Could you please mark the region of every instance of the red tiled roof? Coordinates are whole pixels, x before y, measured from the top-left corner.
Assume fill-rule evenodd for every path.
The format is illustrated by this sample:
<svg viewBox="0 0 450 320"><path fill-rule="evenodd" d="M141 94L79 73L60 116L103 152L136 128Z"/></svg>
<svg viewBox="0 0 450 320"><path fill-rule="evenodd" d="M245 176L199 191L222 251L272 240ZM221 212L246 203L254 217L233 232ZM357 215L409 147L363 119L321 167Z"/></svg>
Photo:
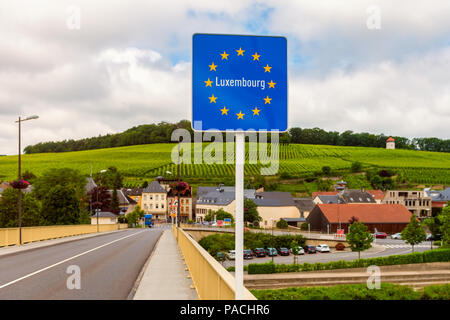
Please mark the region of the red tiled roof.
<svg viewBox="0 0 450 320"><path fill-rule="evenodd" d="M409 223L411 214L406 207L400 204L317 204L318 207L322 212L330 223L337 223L340 221L344 223L348 222L353 216L358 218L359 222L370 223Z"/></svg>
<svg viewBox="0 0 450 320"><path fill-rule="evenodd" d="M374 196L374 199L379 200L383 200L385 195L383 191L381 190L366 190L366 191Z"/></svg>
<svg viewBox="0 0 450 320"><path fill-rule="evenodd" d="M396 140L391 137L390 136L387 140L387 142L396 142L394 141Z"/></svg>

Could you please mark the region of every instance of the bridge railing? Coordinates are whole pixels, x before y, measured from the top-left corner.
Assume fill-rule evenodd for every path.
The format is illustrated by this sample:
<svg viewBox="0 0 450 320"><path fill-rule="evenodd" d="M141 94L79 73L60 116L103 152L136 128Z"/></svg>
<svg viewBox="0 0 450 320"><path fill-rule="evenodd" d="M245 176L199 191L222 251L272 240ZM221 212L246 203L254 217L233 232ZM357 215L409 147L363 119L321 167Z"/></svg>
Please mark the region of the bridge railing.
<svg viewBox="0 0 450 320"><path fill-rule="evenodd" d="M22 243L27 243L58 238L79 235L88 234L97 232L97 224L93 225L67 225L47 226L25 227L22 228ZM19 245L19 228L0 228L0 247L14 245ZM101 232L111 231L115 230L128 228L128 224L98 224L98 231Z"/></svg>
<svg viewBox="0 0 450 320"><path fill-rule="evenodd" d="M173 232L188 268L198 295L201 300L235 300L235 279L228 271L182 229L173 225ZM244 300L256 300L255 296L251 293L248 289L244 288Z"/></svg>

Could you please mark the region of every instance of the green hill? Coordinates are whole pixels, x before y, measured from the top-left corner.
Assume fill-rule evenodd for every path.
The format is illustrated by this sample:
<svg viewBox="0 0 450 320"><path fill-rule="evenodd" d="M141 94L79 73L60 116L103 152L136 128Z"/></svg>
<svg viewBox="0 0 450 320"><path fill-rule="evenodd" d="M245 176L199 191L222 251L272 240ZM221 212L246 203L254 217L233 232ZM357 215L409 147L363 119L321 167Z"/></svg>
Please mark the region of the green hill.
<svg viewBox="0 0 450 320"><path fill-rule="evenodd" d="M393 169L397 172L401 172L410 182L421 184L450 184L450 153L445 153L405 150L389 150L377 148L289 144L291 145L280 145L280 160L278 174L286 173L293 178L301 178L312 176L324 166L329 166L333 171L344 174L349 172L352 162L358 161L362 163L364 168L373 167L387 169ZM26 155L22 156L22 172L28 170L39 176L43 172L49 169L67 167L77 169L84 174L88 175L91 171L96 172L115 165L124 175L126 184L131 186L140 184L144 180L150 180L159 175L169 177L166 171L172 172L173 178L176 174L176 166L171 160L172 149L176 150L177 144L151 144L84 151L60 153L47 153ZM234 164L181 164L181 174L185 179L212 183L233 181L234 175ZM15 179L17 172L17 156L0 157L0 180L10 180ZM247 159L249 154L247 149L246 154L245 176L248 177L260 174L260 168L268 166L260 163L250 164ZM191 146L192 155L195 147ZM227 154L223 151L224 159ZM208 145L204 143L203 148Z"/></svg>

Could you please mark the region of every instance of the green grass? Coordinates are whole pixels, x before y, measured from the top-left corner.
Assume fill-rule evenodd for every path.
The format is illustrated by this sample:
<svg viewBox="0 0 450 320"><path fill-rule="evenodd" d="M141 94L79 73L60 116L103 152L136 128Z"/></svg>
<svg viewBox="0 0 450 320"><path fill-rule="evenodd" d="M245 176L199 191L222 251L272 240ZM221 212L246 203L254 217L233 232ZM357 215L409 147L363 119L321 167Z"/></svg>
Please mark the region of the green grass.
<svg viewBox="0 0 450 320"><path fill-rule="evenodd" d="M258 300L450 300L450 284L428 286L421 290L415 291L410 287L406 286L387 283L381 283L380 289L368 289L366 284L341 285L328 287L302 287L281 289L269 290L250 290Z"/></svg>
<svg viewBox="0 0 450 320"><path fill-rule="evenodd" d="M379 148L347 147L316 145L302 145L292 144L288 146L280 146L280 161L278 174L286 172L295 178L311 176L315 171L320 171L323 166L330 166L333 171L349 172L352 162L359 161L364 167L394 168L401 171L409 181L419 183L450 184L450 153L444 153L402 150L388 150ZM91 170L91 164L94 172L113 166L117 167L124 175L126 184L139 184L144 180L150 180L159 175L167 176L166 171L171 171L175 177L177 171L176 166L171 160L171 154L173 147L176 155L176 144L152 144L74 152L22 155L23 171L28 170L38 175L49 169L67 167L77 169L84 174L89 174ZM234 177L234 164L181 164L181 173L184 178L204 183L211 181L233 182ZM0 157L0 180L11 180L15 178L17 173L17 156ZM247 144L245 173L247 177L260 173L260 168L268 166L260 163L252 164L248 162L248 146ZM315 186L302 185L303 189L307 190ZM225 146L222 153L225 159L226 153ZM294 191L289 187L285 187L286 191ZM191 151L191 158L194 153L193 145Z"/></svg>

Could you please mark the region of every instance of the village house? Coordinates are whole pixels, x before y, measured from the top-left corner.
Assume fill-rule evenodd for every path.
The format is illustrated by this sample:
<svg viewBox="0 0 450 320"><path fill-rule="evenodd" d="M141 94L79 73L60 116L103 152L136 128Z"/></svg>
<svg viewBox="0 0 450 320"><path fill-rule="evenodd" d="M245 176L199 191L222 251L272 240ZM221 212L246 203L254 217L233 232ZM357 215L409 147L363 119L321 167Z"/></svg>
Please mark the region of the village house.
<svg viewBox="0 0 450 320"><path fill-rule="evenodd" d="M386 192L386 193L382 203L387 204L401 204L405 206L408 210L421 220L431 216L432 198L423 191L404 191L390 190Z"/></svg>
<svg viewBox="0 0 450 320"><path fill-rule="evenodd" d="M344 233L348 233L348 229L353 219L357 220L364 223L368 227L371 232L378 231L390 234L401 232L407 225L410 221L411 213L406 207L401 204L317 204L313 209L306 220L310 224L311 230L318 231L325 233L336 233L339 228L344 229Z"/></svg>

